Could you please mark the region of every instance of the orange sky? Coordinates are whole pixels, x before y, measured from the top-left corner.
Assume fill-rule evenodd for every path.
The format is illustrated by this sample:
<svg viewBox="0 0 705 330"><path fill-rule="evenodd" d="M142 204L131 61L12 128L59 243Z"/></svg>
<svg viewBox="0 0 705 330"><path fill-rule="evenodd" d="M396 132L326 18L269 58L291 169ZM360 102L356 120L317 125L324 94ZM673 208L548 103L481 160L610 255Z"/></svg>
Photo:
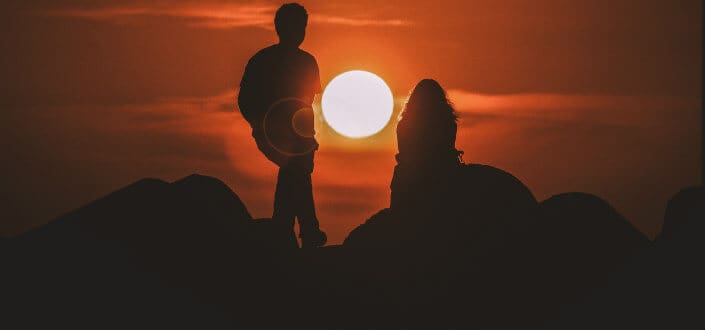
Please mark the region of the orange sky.
<svg viewBox="0 0 705 330"><path fill-rule="evenodd" d="M700 1L303 1L311 16L304 48L317 57L324 85L336 75L352 68L372 71L387 81L395 94L398 109L417 80L430 76L445 86L461 115L458 143L467 161L502 167L524 181L540 200L564 191L589 191L605 198L650 236L658 231L667 198L682 187L701 182L702 5ZM236 191L256 218L270 215L277 169L259 154L233 101L246 60L259 49L276 41L271 18L280 1L242 1L19 1L2 3L0 38L3 42L0 126L3 137L2 232L9 235L43 222L145 176L172 180L196 172L221 178ZM323 229L329 233L331 243L340 243L349 231L387 204L395 154L394 123L372 138L353 141L335 134L324 122L318 122L320 148L314 175L315 198Z"/></svg>

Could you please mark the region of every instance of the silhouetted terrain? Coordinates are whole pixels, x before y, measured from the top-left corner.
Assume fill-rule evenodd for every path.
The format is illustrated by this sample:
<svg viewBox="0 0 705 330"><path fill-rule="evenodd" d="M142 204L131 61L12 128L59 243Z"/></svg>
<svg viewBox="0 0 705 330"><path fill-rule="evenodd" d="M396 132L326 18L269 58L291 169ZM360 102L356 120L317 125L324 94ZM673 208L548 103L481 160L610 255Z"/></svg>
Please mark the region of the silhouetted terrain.
<svg viewBox="0 0 705 330"><path fill-rule="evenodd" d="M253 280L262 280L268 273L260 274L262 263L272 261L265 248L276 250L277 234L265 221L254 221L238 197L222 182L213 178L193 175L172 183L151 179L141 180L60 218L49 224L14 239L9 249L13 261L5 284L10 284L11 295L4 296L12 311L9 315L18 325L37 326L73 325L92 326L104 324L128 325L143 324L151 325L222 324L231 318L229 305L233 299L256 298L260 295L247 293ZM269 238L263 243L255 234ZM266 233L252 228L263 227Z"/></svg>
<svg viewBox="0 0 705 330"><path fill-rule="evenodd" d="M705 289L703 285L704 218L703 187L683 190L669 202L663 234L652 244L602 198L584 193L564 193L538 203L528 188L510 174L489 166L471 164L459 170L457 179L440 194L427 196L428 203L402 204L381 211L350 233L344 244L305 251L290 250L286 232L266 219L254 220L236 194L218 179L195 175L170 183L154 179L143 179L26 234L0 243L3 255L2 326L18 327L168 326L173 327L407 327L455 325L463 327L676 326L705 327Z"/></svg>
<svg viewBox="0 0 705 330"><path fill-rule="evenodd" d="M581 326L586 327L594 327L606 324L621 328L628 327L651 328L684 328L701 329L705 324L705 316L702 312L705 307L705 247L705 190L701 187L689 187L677 193L667 204L663 232L651 245L630 262L611 275L610 282L587 295L582 303L566 308L566 313L550 324L560 328Z"/></svg>

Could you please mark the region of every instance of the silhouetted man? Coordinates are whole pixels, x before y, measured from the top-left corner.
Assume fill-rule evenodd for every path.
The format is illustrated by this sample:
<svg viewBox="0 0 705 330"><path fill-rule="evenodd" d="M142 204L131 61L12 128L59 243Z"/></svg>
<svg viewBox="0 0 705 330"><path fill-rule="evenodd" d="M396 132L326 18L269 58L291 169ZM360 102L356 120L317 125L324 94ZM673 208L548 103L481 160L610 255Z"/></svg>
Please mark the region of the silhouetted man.
<svg viewBox="0 0 705 330"><path fill-rule="evenodd" d="M304 39L308 19L308 15L304 7L296 3L288 3L279 8L275 16L275 26L279 39L279 43L261 50L249 60L240 84L238 102L241 112L252 128L252 134L259 148L267 158L279 166L278 180L275 195L273 220L289 229L293 239L293 230L294 218L298 218L303 248L320 246L326 243L326 234L319 229L319 224L316 216L312 191L311 174L313 170L314 151L319 147L314 137L312 103L315 95L321 92L321 88L318 65L314 56L298 48Z"/></svg>

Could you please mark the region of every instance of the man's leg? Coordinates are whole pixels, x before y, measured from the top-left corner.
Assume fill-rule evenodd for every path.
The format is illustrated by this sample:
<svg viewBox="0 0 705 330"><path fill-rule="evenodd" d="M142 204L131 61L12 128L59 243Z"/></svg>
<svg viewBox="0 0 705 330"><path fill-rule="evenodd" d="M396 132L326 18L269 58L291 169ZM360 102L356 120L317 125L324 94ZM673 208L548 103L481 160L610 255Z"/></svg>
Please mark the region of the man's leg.
<svg viewBox="0 0 705 330"><path fill-rule="evenodd" d="M311 174L313 170L313 161L314 153L312 152L306 155L298 156L291 166L295 172L296 182L295 188L296 202L296 215L299 221L300 235L302 239L302 247L316 247L325 244L327 238L324 232L320 230L318 221L315 210L315 205L313 197Z"/></svg>
<svg viewBox="0 0 705 330"><path fill-rule="evenodd" d="M302 236L311 232L315 232L319 230L319 223L316 215L312 189L311 174L302 173L300 179L300 184L298 188L297 194L299 198L297 208L298 212L297 213Z"/></svg>
<svg viewBox="0 0 705 330"><path fill-rule="evenodd" d="M283 236L293 246L298 247L293 229L294 221L297 211L296 209L297 205L297 181L296 176L288 167L281 167L279 170L274 199L274 210L272 219L275 223L276 227L280 229Z"/></svg>

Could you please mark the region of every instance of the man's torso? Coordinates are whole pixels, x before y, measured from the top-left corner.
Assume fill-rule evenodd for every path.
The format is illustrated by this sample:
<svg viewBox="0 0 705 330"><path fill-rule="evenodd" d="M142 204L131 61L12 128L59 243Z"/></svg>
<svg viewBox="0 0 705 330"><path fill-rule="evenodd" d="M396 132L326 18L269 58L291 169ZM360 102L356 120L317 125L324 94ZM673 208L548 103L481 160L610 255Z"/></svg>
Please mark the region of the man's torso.
<svg viewBox="0 0 705 330"><path fill-rule="evenodd" d="M250 59L241 82L241 93L245 90L249 95L251 101L249 109L253 134L260 148L271 160L280 165L292 156L305 154L316 149L318 145L313 136L313 114L310 108L315 94L320 93L321 89L318 67L315 58L308 53L297 48L287 48L275 45L261 50ZM294 131L292 125L293 116L300 107L308 108L310 115L297 118L306 118L303 126L310 127L311 132L303 136Z"/></svg>

